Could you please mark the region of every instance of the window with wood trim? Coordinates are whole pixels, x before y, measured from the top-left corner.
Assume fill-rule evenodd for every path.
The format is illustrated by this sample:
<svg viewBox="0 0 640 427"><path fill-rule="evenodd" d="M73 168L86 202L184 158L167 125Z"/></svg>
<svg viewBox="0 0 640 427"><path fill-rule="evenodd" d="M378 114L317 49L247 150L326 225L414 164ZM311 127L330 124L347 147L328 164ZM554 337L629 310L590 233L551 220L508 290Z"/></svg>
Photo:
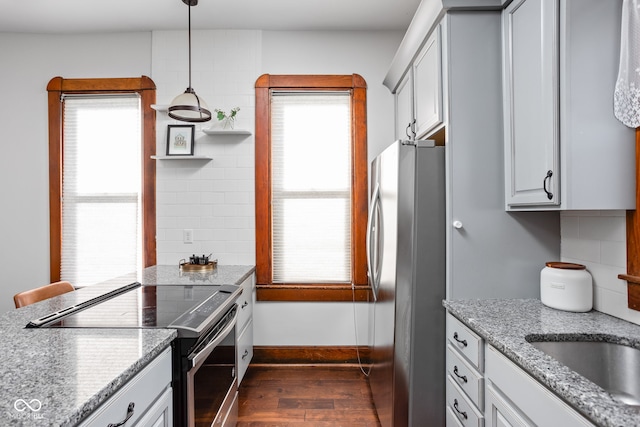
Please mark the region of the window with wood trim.
<svg viewBox="0 0 640 427"><path fill-rule="evenodd" d="M260 76L256 83L256 255L257 299L262 300L293 301L351 301L355 294L356 300L367 300L369 291L366 266L367 178L367 154L366 83L360 75L267 75Z"/></svg>
<svg viewBox="0 0 640 427"><path fill-rule="evenodd" d="M50 278L51 282L68 279L61 275L63 261L68 258L71 263L86 262L78 260L78 252L87 250L79 242L90 243L92 255L98 263L102 262L101 250L108 242L91 242L83 236L74 236L75 230L104 228L106 224L88 224L75 215L81 215L86 220L94 220L96 215L103 215L109 210L122 212L130 218L132 214L137 218L131 228L126 230L114 223L114 228L127 235L138 232L132 228L139 229L141 234L135 256L138 268L156 265L155 221L155 163L151 157L155 152L155 112L150 106L155 103L155 85L149 77L136 78L76 79L53 78L47 86L49 113L49 175L50 197ZM133 140L125 144L128 154L118 157L117 133L111 133L110 143L99 138L108 129L124 131L125 125L119 120L131 120ZM118 181L131 156L137 157L131 167L139 171L130 177ZM105 162L100 172L87 171L83 160ZM105 114L119 114L120 119L100 120ZM65 179L65 157L69 163ZM129 269L132 263L128 261L122 269ZM87 152L87 145L98 145ZM78 287L91 283L72 283ZM128 181L140 179L132 186ZM100 125L91 124L97 118ZM67 244L63 253L65 238Z"/></svg>

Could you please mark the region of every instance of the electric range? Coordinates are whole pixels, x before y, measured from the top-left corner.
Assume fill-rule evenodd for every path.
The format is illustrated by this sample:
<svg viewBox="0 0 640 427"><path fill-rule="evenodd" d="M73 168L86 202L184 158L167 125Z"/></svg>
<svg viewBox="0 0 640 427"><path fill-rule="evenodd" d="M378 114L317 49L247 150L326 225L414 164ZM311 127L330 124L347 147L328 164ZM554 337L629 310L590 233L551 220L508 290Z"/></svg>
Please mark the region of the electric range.
<svg viewBox="0 0 640 427"><path fill-rule="evenodd" d="M27 328L175 328L179 337L172 342L172 384L174 400L174 425L191 427L205 425L234 426L237 418L237 366L235 328L237 317L237 299L242 292L242 288L234 285L174 285L144 286L136 282L116 289L84 302L65 308L29 322Z"/></svg>

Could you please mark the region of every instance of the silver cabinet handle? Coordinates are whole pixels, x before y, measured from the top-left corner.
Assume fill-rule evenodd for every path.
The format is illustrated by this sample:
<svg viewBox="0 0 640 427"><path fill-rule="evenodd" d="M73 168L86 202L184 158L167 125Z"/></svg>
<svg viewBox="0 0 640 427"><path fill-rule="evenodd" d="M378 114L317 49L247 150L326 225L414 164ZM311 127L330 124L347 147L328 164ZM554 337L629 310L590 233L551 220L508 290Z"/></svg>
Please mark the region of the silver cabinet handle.
<svg viewBox="0 0 640 427"><path fill-rule="evenodd" d="M118 427L122 426L133 416L134 412L134 406L135 406L134 402L130 402L128 406L127 411L126 418L122 421L121 422L116 424L112 423L108 424L108 426L106 427Z"/></svg>

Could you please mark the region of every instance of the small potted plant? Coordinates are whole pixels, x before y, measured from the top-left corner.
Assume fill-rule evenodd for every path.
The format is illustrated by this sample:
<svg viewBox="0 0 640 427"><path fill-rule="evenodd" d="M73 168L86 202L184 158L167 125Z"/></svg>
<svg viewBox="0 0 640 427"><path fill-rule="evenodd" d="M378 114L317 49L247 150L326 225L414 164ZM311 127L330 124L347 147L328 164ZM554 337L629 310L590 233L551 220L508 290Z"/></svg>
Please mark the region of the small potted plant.
<svg viewBox="0 0 640 427"><path fill-rule="evenodd" d="M230 110L229 115L223 111L219 109L215 109L216 116L220 123L221 121L225 130L227 127L234 128L234 124L237 114L240 109L239 107L235 107Z"/></svg>

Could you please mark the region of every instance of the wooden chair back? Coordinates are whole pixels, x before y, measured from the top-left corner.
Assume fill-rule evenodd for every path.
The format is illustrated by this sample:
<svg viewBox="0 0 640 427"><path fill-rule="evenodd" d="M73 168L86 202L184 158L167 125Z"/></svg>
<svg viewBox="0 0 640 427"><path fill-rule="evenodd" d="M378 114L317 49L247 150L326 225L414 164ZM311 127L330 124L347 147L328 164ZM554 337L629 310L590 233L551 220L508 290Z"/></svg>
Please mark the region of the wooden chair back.
<svg viewBox="0 0 640 427"><path fill-rule="evenodd" d="M71 283L66 281L60 281L34 289L22 292L14 295L14 301L16 308L19 308L72 291L76 290Z"/></svg>

